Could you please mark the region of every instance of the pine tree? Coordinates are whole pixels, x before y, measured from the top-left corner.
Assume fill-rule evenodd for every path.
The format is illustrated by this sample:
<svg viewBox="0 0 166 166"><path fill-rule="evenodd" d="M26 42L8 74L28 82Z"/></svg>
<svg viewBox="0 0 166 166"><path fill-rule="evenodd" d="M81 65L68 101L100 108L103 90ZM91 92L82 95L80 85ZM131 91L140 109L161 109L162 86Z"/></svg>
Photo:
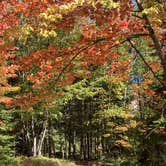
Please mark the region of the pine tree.
<svg viewBox="0 0 166 166"><path fill-rule="evenodd" d="M14 124L12 121L12 115L10 110L6 110L1 107L0 112L0 164L1 166L12 165L16 165L16 160L14 158L15 153L14 148L14 144L15 144L14 140L14 136L12 135L12 131Z"/></svg>

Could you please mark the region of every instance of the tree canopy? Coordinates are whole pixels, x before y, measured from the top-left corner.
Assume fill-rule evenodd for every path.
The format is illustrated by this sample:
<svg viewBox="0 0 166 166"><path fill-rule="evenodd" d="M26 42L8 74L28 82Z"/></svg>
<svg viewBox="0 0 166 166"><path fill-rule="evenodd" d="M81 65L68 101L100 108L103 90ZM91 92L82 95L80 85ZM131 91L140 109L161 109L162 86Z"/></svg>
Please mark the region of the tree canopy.
<svg viewBox="0 0 166 166"><path fill-rule="evenodd" d="M0 101L1 108L0 117L0 130L4 131L0 139L0 150L3 143L8 149L16 147L15 153L30 156L45 155L51 157L53 153L55 157L57 149L60 156L65 158L92 159L103 159L100 164L107 162L114 163L118 162L123 165L138 165L146 160L145 165L151 164L149 160L158 165L166 164L166 159L154 157L153 160L148 148L153 142L152 151L158 150L164 156L166 152L162 148L165 144L165 137L166 81L166 46L165 42L166 36L166 9L164 0L58 0L1 0L0 5ZM16 144L7 146L9 140L16 139ZM119 155L122 161L117 160ZM23 130L18 131L17 126ZM3 119L6 110L8 112ZM7 153L4 147L4 154ZM154 151L154 156L158 155ZM132 156L132 162L129 161Z"/></svg>

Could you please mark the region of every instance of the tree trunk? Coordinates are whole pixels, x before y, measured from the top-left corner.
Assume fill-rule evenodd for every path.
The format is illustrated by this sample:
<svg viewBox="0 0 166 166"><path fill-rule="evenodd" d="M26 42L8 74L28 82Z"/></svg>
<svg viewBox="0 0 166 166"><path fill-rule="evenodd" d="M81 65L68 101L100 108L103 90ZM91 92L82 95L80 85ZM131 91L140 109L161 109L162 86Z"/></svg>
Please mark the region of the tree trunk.
<svg viewBox="0 0 166 166"><path fill-rule="evenodd" d="M147 27L148 32L149 30L149 35L151 38L154 44L154 46L156 50L157 55L160 59L161 61L161 65L162 63L164 73L163 80L166 81L166 58L164 50L162 50L162 48L158 38L156 35L156 34L148 17L144 12L143 17L144 21L145 19L145 23ZM139 1L140 0L136 0L137 5L139 10L142 12L144 9L142 5Z"/></svg>
<svg viewBox="0 0 166 166"><path fill-rule="evenodd" d="M37 155L37 140L35 131L34 120L33 115L31 121L32 134L33 142L32 153L34 157Z"/></svg>
<svg viewBox="0 0 166 166"><path fill-rule="evenodd" d="M51 157L52 155L52 144L51 131L51 119L49 114L48 127L48 156Z"/></svg>
<svg viewBox="0 0 166 166"><path fill-rule="evenodd" d="M37 151L37 155L40 156L41 156L42 152L42 148L45 136L46 136L47 128L46 129L46 124L44 124L43 130L40 136L40 138L38 142Z"/></svg>
<svg viewBox="0 0 166 166"><path fill-rule="evenodd" d="M75 131L73 131L73 141L72 139L73 143L72 141L73 149L73 158L75 158L76 149L75 138Z"/></svg>
<svg viewBox="0 0 166 166"><path fill-rule="evenodd" d="M37 155L37 142L36 135L33 139L33 156L36 157Z"/></svg>

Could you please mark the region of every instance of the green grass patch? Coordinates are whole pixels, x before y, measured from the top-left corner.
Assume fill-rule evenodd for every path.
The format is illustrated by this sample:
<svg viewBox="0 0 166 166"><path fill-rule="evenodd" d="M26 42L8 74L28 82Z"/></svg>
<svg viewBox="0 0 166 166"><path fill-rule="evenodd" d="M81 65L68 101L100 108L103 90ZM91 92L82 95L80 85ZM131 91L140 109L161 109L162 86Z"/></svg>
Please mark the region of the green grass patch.
<svg viewBox="0 0 166 166"><path fill-rule="evenodd" d="M23 159L20 163L20 166L62 166L59 160L57 159L50 158L44 157L29 157L31 158L27 158Z"/></svg>

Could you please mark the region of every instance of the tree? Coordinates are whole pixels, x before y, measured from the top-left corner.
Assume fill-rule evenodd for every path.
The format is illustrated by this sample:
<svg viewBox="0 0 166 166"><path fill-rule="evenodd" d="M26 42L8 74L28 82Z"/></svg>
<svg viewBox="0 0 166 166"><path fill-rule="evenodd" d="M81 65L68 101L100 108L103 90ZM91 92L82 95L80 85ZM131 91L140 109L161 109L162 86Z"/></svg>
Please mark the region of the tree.
<svg viewBox="0 0 166 166"><path fill-rule="evenodd" d="M104 119L101 114L99 120L107 121L105 123L101 122L102 132L107 134L107 123L110 119L115 125L127 125L130 118L126 119L122 115L119 119L116 114L110 116L110 112L117 110L121 113L126 110L130 112L130 108L126 108L131 97L126 98L123 102L117 98L119 92L118 87L122 87L129 84L132 72L140 74L142 78L142 83L138 85L134 83L133 88L138 96L140 114L147 116L143 117L135 117L139 125L138 130L145 130L145 134L140 132L139 138L143 135L142 139L143 145L146 139L151 137L156 132L165 132L162 128L165 124L165 99L164 101L166 87L165 83L166 79L165 36L165 2L156 0L152 1L134 1L122 0L62 0L28 1L30 0L18 1L13 1L9 0L0 2L1 11L0 16L1 21L0 28L1 41L0 68L0 102L5 103L7 108L16 108L22 110L29 110L30 113L25 120L26 114L20 114L22 117L22 122L17 124L24 126L25 130L21 134L29 134L31 137L24 138L23 141L29 141L29 146L31 146L31 154L41 154L43 145L51 140L50 134L52 129L53 120L50 110L55 108L57 103L58 98L63 97L64 90L69 86L74 92L79 93L75 97L71 97L72 102L76 103L77 107L81 101L84 109L79 112L83 114L82 122L78 128L70 119L70 118L79 116L75 113L71 114L66 111L66 114L71 117L64 122L72 127L72 136L66 131L64 131L66 139L70 145L68 145L68 153L71 154L71 149L75 155L75 142L70 141L75 137L75 132L81 128L85 130L86 134L79 135L81 147L81 155L87 158L85 146L89 147L88 152L88 158L91 150L89 146L92 136L86 130L89 130L89 117L86 117L86 110L87 96L92 95L92 100L96 97L91 90L99 86L86 85L88 79L100 68L104 68L104 74L109 78L105 83L109 82L112 86L110 92L114 101L111 101L112 105L116 105L116 107L108 107L110 94L103 88L104 94L100 94L106 102L103 114L109 114L108 118ZM108 139L113 137L105 138L97 132L96 141L102 144L104 151L109 151L108 145L110 145ZM94 111L98 111L99 104L91 111L87 115L91 117ZM159 112L154 111L147 114L143 110L152 110L152 107ZM111 133L119 138L115 128ZM138 59L137 63L133 66L134 57ZM124 130L124 135L130 135L130 132ZM95 148L96 153L100 154L97 150L96 142ZM95 78L101 78L99 73ZM68 103L69 107L73 103ZM34 110L39 110L36 114ZM144 103L148 103L146 107ZM115 142L119 140L114 139ZM36 150L38 146L38 153Z"/></svg>
<svg viewBox="0 0 166 166"><path fill-rule="evenodd" d="M15 139L13 133L14 125L15 125L12 121L12 116L13 114L9 111L4 109L1 104L0 117L0 163L2 166L5 165L13 164L14 165L16 164L15 155L14 146L15 148Z"/></svg>

